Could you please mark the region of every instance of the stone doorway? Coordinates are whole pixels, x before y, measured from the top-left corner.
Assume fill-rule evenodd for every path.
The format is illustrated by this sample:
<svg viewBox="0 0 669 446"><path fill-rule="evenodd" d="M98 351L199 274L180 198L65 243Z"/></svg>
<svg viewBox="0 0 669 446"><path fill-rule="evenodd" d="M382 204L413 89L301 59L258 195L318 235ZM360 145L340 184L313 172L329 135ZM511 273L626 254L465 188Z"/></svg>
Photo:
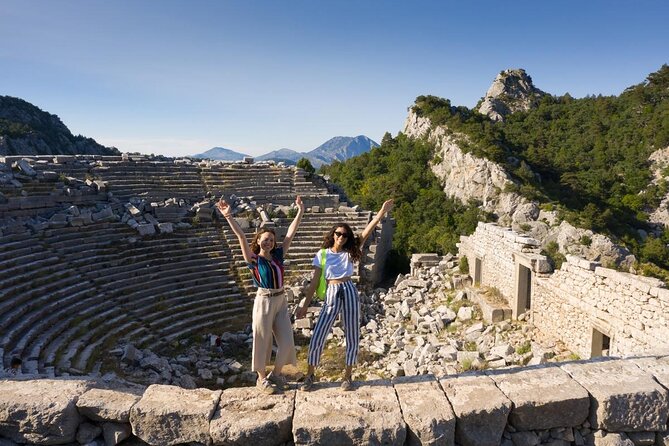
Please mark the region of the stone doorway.
<svg viewBox="0 0 669 446"><path fill-rule="evenodd" d="M474 284L475 286L479 286L481 285L482 277L482 259L481 259L477 257L475 258L474 273Z"/></svg>
<svg viewBox="0 0 669 446"><path fill-rule="evenodd" d="M609 335L593 327L592 334L591 358L605 356L609 356L610 344L611 340Z"/></svg>
<svg viewBox="0 0 669 446"><path fill-rule="evenodd" d="M532 276L530 268L521 264L517 264L517 280L516 288L517 292L516 297L515 316L518 317L531 309L531 301L532 285L531 280Z"/></svg>

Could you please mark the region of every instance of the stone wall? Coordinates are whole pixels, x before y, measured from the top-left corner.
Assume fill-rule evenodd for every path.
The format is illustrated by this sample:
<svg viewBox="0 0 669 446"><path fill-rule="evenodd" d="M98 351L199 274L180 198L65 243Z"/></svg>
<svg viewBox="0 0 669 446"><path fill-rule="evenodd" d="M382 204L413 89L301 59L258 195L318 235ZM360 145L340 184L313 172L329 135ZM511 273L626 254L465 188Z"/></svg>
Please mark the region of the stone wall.
<svg viewBox="0 0 669 446"><path fill-rule="evenodd" d="M312 392L290 390L268 397L252 387L221 390L198 389L188 390L173 386L152 385L147 388L121 388L108 383L80 380L0 380L0 444L87 444L91 445L140 444L160 445L193 444L234 445L340 444L373 445L436 444L470 446L537 444L567 445L668 444L667 421L669 414L669 357L638 357L623 359L576 362L447 376L438 379L431 375L358 383L354 392L341 392L336 383L319 383Z"/></svg>
<svg viewBox="0 0 669 446"><path fill-rule="evenodd" d="M601 267L599 263L569 256L560 269L553 272L547 258L541 255L536 241L494 224L479 223L476 231L470 236L461 238L460 256L467 257L471 276L476 284L495 287L509 300L515 319L526 313L540 330L561 340L573 351L585 358L602 355L632 355L646 353L662 353L669 350L669 319L666 315L669 308L669 292L662 281Z"/></svg>

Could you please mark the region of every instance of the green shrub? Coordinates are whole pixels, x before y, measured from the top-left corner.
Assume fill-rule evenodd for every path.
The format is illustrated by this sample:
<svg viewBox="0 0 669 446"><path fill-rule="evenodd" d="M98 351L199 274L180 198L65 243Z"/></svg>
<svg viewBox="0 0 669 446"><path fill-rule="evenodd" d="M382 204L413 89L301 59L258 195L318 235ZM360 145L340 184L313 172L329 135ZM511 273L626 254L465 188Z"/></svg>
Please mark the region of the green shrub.
<svg viewBox="0 0 669 446"><path fill-rule="evenodd" d="M588 235L585 235L581 236L579 241L581 245L587 246L591 246L592 241L591 237L587 236Z"/></svg>
<svg viewBox="0 0 669 446"><path fill-rule="evenodd" d="M531 343L528 339L528 341L526 341L515 349L516 354L521 355L523 355L531 351Z"/></svg>
<svg viewBox="0 0 669 446"><path fill-rule="evenodd" d="M464 256L460 258L459 263L459 272L462 274L469 274L469 270L468 257Z"/></svg>

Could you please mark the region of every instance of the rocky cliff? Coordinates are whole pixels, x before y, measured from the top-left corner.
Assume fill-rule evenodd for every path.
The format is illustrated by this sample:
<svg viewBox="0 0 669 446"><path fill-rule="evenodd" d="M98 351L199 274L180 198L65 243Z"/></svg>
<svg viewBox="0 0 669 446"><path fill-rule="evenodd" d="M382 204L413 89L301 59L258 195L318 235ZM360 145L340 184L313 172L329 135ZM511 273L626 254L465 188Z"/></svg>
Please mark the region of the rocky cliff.
<svg viewBox="0 0 669 446"><path fill-rule="evenodd" d="M461 149L460 142L468 140L466 135L455 133L444 126L434 126L428 118L420 116L410 107L402 132L411 138L425 138L436 146L435 157L430 167L434 173L442 182L444 193L465 203L472 201L481 202L481 208L496 215L500 224L525 233L539 240L543 247L552 242L557 242L561 253L578 255L593 261L598 261L606 265L616 264L630 267L636 259L628 250L617 245L608 237L575 227L565 221L561 221L555 211L541 211L537 203L531 202L515 192L505 192L515 181L504 167L487 159L478 157ZM489 91L495 91L500 75Z"/></svg>
<svg viewBox="0 0 669 446"><path fill-rule="evenodd" d="M652 184L658 185L664 181L669 181L669 147L664 147L666 148L658 150L651 155L649 160L653 174ZM664 226L665 228L669 227L669 193L667 193L657 208L649 212L649 222Z"/></svg>
<svg viewBox="0 0 669 446"><path fill-rule="evenodd" d="M505 186L513 184L513 180L506 170L494 162L466 153L460 148L458 142L467 136L451 133L443 126L433 127L429 119L418 115L411 109L402 130L407 136L414 138L426 138L437 146L435 160L431 165L431 169L442 182L444 191L447 196L459 199L463 202L476 201L482 203L482 209L497 215L502 223L510 224L516 211L520 205L525 204L526 200L518 194L504 192Z"/></svg>
<svg viewBox="0 0 669 446"><path fill-rule="evenodd" d="M80 154L103 155L121 155L117 148L110 148L100 145L95 140L80 135L74 136L57 116L44 111L33 105L21 99L8 96L0 96L0 156L9 155L69 155Z"/></svg>

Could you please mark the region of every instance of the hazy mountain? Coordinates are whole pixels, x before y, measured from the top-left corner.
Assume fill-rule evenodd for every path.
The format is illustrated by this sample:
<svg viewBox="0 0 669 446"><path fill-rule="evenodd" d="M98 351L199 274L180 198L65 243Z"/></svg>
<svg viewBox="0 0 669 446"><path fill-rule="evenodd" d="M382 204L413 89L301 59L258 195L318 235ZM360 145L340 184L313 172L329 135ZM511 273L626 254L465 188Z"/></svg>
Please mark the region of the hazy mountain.
<svg viewBox="0 0 669 446"><path fill-rule="evenodd" d="M306 152L299 152L285 148L275 150L260 156L254 157L255 160L260 161L272 160L278 162L283 162L290 165L294 165L302 158L306 158L317 168L324 164L328 164L334 161L343 161L366 152L375 147L380 145L364 135L360 135L356 137L348 137L338 136L332 138L313 150ZM219 160L234 161L243 159L244 156L249 156L231 150L219 147L215 147L205 152L192 156L195 158L206 158L214 160Z"/></svg>
<svg viewBox="0 0 669 446"><path fill-rule="evenodd" d="M334 161L344 161L350 158L361 154L367 152L373 148L380 145L363 134L355 137L347 137L339 136L332 138L313 150L307 153L308 157L314 166L318 167L323 164L328 164Z"/></svg>
<svg viewBox="0 0 669 446"><path fill-rule="evenodd" d="M98 144L95 140L79 135L74 136L63 123L58 116L44 111L24 100L9 96L0 96L0 155L55 155L62 154L67 155L80 154L103 155L120 155L119 150Z"/></svg>
<svg viewBox="0 0 669 446"><path fill-rule="evenodd" d="M244 154L228 149L221 147L215 147L211 149L199 154L192 155L193 158L206 159L216 160L231 161L236 161L241 160L249 155Z"/></svg>
<svg viewBox="0 0 669 446"><path fill-rule="evenodd" d="M255 159L260 161L267 160L273 160L278 162L282 161L288 164L295 164L303 157L307 154L284 148L283 149L275 150L266 154L256 157Z"/></svg>

